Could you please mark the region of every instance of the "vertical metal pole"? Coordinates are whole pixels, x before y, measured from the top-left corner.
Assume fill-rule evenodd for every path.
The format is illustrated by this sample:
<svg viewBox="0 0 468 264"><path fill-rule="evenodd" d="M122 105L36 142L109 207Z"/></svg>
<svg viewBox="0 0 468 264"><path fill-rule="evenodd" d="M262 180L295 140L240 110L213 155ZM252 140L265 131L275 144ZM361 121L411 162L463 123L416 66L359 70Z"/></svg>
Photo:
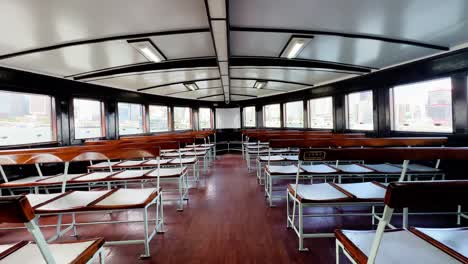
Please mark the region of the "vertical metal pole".
<svg viewBox="0 0 468 264"><path fill-rule="evenodd" d="M61 191L63 194L66 190L66 185L68 173L69 167L69 162L67 162L69 161L65 162L64 167L65 165L63 179L62 183L62 187Z"/></svg>

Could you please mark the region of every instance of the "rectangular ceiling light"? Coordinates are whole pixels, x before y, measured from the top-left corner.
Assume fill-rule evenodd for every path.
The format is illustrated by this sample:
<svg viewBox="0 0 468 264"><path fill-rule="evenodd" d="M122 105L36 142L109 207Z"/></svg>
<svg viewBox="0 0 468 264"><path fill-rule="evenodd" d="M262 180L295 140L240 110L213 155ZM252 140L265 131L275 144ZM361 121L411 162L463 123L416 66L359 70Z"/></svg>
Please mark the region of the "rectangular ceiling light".
<svg viewBox="0 0 468 264"><path fill-rule="evenodd" d="M145 39L141 40L128 40L127 42L148 60L153 62L158 63L166 59L163 55L152 42L148 39Z"/></svg>
<svg viewBox="0 0 468 264"><path fill-rule="evenodd" d="M184 86L190 91L200 90L199 89L199 87L195 84L197 83L191 82L189 83L184 83Z"/></svg>
<svg viewBox="0 0 468 264"><path fill-rule="evenodd" d="M265 81L256 81L254 85L254 88L258 89L262 89L266 86L267 82Z"/></svg>
<svg viewBox="0 0 468 264"><path fill-rule="evenodd" d="M218 61L227 61L228 59L228 49L227 34L226 21L224 20L212 20L211 22L214 39L215 45L216 50L218 58Z"/></svg>
<svg viewBox="0 0 468 264"><path fill-rule="evenodd" d="M295 36L292 36L281 54L280 57L291 59L296 58L299 54L310 41L313 37L314 36L303 36L299 37Z"/></svg>
<svg viewBox="0 0 468 264"><path fill-rule="evenodd" d="M207 0L208 4L209 12L211 19L226 19L226 0Z"/></svg>

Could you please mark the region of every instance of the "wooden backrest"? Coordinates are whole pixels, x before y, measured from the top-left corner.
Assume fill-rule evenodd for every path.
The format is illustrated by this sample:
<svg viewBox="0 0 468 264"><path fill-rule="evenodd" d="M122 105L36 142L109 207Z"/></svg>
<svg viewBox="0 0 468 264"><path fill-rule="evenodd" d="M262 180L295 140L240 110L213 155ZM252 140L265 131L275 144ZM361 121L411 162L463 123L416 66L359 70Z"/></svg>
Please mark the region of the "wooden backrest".
<svg viewBox="0 0 468 264"><path fill-rule="evenodd" d="M454 208L459 205L468 205L468 180L463 180L459 181L441 181L419 182L398 182L390 183L387 189L384 201L386 205L392 208L435 208L439 206L451 206Z"/></svg>
<svg viewBox="0 0 468 264"><path fill-rule="evenodd" d="M30 222L35 216L34 212L26 196L22 195L23 196L10 196L0 197L0 223L23 223Z"/></svg>
<svg viewBox="0 0 468 264"><path fill-rule="evenodd" d="M379 161L425 160L435 160L439 159L448 160L468 160L468 147L415 147L413 148L397 147L395 148L353 148L331 149L300 149L299 156L299 160L304 161L323 161L346 160L356 160Z"/></svg>

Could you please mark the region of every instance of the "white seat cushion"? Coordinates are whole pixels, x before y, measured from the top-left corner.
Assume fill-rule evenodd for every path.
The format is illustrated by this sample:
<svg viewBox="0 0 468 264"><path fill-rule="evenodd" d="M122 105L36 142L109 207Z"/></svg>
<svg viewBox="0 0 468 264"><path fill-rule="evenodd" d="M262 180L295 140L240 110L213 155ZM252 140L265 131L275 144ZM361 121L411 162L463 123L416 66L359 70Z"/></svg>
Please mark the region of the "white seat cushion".
<svg viewBox="0 0 468 264"><path fill-rule="evenodd" d="M43 211L62 211L75 209L82 208L87 206L94 201L98 199L109 192L109 189L104 191L74 191L58 199L39 207L36 209L38 212Z"/></svg>
<svg viewBox="0 0 468 264"><path fill-rule="evenodd" d="M281 161L286 160L283 157L279 156L260 156L258 157L260 161L264 162L273 161Z"/></svg>
<svg viewBox="0 0 468 264"><path fill-rule="evenodd" d="M297 188L297 196L304 200L315 201L319 202L339 200L346 200L351 198L328 183L321 183L319 184L299 184ZM289 184L289 190L295 190L295 184Z"/></svg>
<svg viewBox="0 0 468 264"><path fill-rule="evenodd" d="M127 160L129 161L124 161L113 166L116 167L128 167L137 166L141 165L147 161L144 160Z"/></svg>
<svg viewBox="0 0 468 264"><path fill-rule="evenodd" d="M62 175L59 175L55 177L50 177L44 180L41 180L37 182L43 185L51 184L60 184L62 183L64 178L65 178L67 182L77 177L84 175L85 174L67 174L66 176Z"/></svg>
<svg viewBox="0 0 468 264"><path fill-rule="evenodd" d="M46 176L42 177L38 176L34 176L32 177L28 177L12 181L5 183L0 184L3 186L10 186L28 184L32 184L38 181L38 180L51 178L55 176Z"/></svg>
<svg viewBox="0 0 468 264"><path fill-rule="evenodd" d="M378 185L371 182L364 182L360 183L337 184L336 185L353 195L357 198L360 199L364 199L379 200L384 198L385 196L386 188L384 188Z"/></svg>
<svg viewBox="0 0 468 264"><path fill-rule="evenodd" d="M169 152L165 153L162 153L161 156L166 157L178 157L182 155L182 153L176 152Z"/></svg>
<svg viewBox="0 0 468 264"><path fill-rule="evenodd" d="M282 157L289 161L298 161L299 157L298 159L298 155L282 155Z"/></svg>
<svg viewBox="0 0 468 264"><path fill-rule="evenodd" d="M366 168L357 164L345 164L343 165L333 166L333 167L346 173L369 173L374 172L373 170Z"/></svg>
<svg viewBox="0 0 468 264"><path fill-rule="evenodd" d="M187 168L188 167L182 166L184 167L166 168L160 168L159 173L160 177L167 177L176 176L180 176L184 173ZM148 174L145 176L150 177L157 177L157 173L158 173L157 169L152 171Z"/></svg>
<svg viewBox="0 0 468 264"><path fill-rule="evenodd" d="M109 169L109 166L113 166L121 162L119 161L113 161L109 162L106 161L102 162L101 162L88 166L88 169Z"/></svg>
<svg viewBox="0 0 468 264"><path fill-rule="evenodd" d="M53 257L57 263L71 263L95 241L92 240L90 241L68 243L64 243L50 244L48 245ZM0 261L0 263L10 264L35 264L46 263L41 254L39 249L36 244L30 243L15 251Z"/></svg>
<svg viewBox="0 0 468 264"><path fill-rule="evenodd" d="M185 164L189 164L194 163L198 160L194 157L191 157L187 158L178 159L180 158L173 159L170 163L171 164L181 164L179 163Z"/></svg>
<svg viewBox="0 0 468 264"><path fill-rule="evenodd" d="M103 180L107 178L116 173L117 172L93 172L83 176L73 179L74 182L85 182L92 181Z"/></svg>
<svg viewBox="0 0 468 264"><path fill-rule="evenodd" d="M437 248L408 231L403 230L399 231L385 232L377 255L375 263L380 264L408 263L415 264L421 264L460 263L453 258ZM370 254L371 246L375 236L375 231L354 231L342 230L342 233L362 252L368 257Z"/></svg>
<svg viewBox="0 0 468 264"><path fill-rule="evenodd" d="M157 166L157 164L158 164L156 159L150 159L152 160L148 160L143 164L146 166ZM161 165L166 164L167 164L171 161L173 160L171 159L160 159L159 162Z"/></svg>
<svg viewBox="0 0 468 264"><path fill-rule="evenodd" d="M146 174L152 171L152 169L147 169L139 170L141 169L137 169L135 170L125 170L120 172L116 174L111 177L113 179L130 179L135 178L142 177Z"/></svg>
<svg viewBox="0 0 468 264"><path fill-rule="evenodd" d="M34 207L40 204L55 198L63 194L61 193L56 193L52 194L27 194L26 196L31 206Z"/></svg>
<svg viewBox="0 0 468 264"><path fill-rule="evenodd" d="M275 165L266 165L265 167L266 171L270 173L271 174L293 174L291 175L297 174L298 171L298 167L294 165L279 166ZM301 169L299 169L300 173L301 173L304 171Z"/></svg>
<svg viewBox="0 0 468 264"><path fill-rule="evenodd" d="M417 230L437 241L442 244L468 258L468 227L464 228L414 228Z"/></svg>
<svg viewBox="0 0 468 264"><path fill-rule="evenodd" d="M401 173L402 171L403 170L399 167L389 164L365 164L365 166L376 171L376 172L383 173Z"/></svg>
<svg viewBox="0 0 468 264"><path fill-rule="evenodd" d="M326 173L336 173L337 171L337 170L325 164L318 164L316 165L302 165L301 168L307 173L328 174Z"/></svg>
<svg viewBox="0 0 468 264"><path fill-rule="evenodd" d="M145 203L149 198L152 194L157 192L157 189L153 188L148 188L146 189L119 189L102 200L95 204L95 206L129 206L129 207Z"/></svg>

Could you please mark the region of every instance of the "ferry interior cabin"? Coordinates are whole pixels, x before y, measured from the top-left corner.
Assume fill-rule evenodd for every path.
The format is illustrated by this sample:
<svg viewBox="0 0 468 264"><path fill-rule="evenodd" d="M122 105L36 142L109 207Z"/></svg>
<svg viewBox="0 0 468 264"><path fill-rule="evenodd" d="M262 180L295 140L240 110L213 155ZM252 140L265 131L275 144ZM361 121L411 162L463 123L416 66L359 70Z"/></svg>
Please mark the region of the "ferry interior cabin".
<svg viewBox="0 0 468 264"><path fill-rule="evenodd" d="M468 263L468 0L143 0L0 0L0 117L0 263L14 264L115 263L256 263L417 264Z"/></svg>

